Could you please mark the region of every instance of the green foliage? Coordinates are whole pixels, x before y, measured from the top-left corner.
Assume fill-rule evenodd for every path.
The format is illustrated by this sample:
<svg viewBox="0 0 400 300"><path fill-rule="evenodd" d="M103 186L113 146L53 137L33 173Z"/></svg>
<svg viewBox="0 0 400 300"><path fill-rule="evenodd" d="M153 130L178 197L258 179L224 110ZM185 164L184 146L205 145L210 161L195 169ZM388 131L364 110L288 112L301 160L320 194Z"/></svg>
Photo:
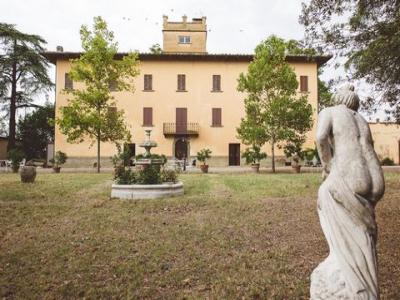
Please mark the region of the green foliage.
<svg viewBox="0 0 400 300"><path fill-rule="evenodd" d="M169 182L176 183L177 181L178 175L176 171L172 169L167 169L163 168L161 171L161 181L164 182Z"/></svg>
<svg viewBox="0 0 400 300"><path fill-rule="evenodd" d="M246 164L253 164L258 163L263 159L267 158L267 154L263 152L261 152L261 148L260 147L256 145L252 145L252 147L248 148L244 149L246 150L242 153L242 158L245 158L246 162Z"/></svg>
<svg viewBox="0 0 400 300"><path fill-rule="evenodd" d="M148 165L150 166L146 166L141 170L139 171L138 176L137 183L142 184L157 184L161 183L161 180L160 167L155 165Z"/></svg>
<svg viewBox="0 0 400 300"><path fill-rule="evenodd" d="M333 52L339 60L345 61L345 66L348 72L346 74L352 76L352 79L361 79L373 85L380 96L376 99L368 99L366 108L371 111L383 103L388 103L390 107L387 112L389 116L393 116L400 123L400 68L394 67L399 65L400 31L400 1L384 0L380 1L354 0L312 0L303 6L300 22L305 26L306 34L306 41L309 46L315 47L322 51Z"/></svg>
<svg viewBox="0 0 400 300"><path fill-rule="evenodd" d="M11 165L14 172L18 172L19 166L19 165L24 158L25 157L25 153L21 150L17 148L15 148L8 151L8 157L11 162Z"/></svg>
<svg viewBox="0 0 400 300"><path fill-rule="evenodd" d="M6 111L9 117L9 137L8 150L15 148L16 119L17 108L32 106L33 97L40 92L50 90L53 85L47 73L47 69L49 65L47 61L40 53L45 51L44 46L46 42L43 38L37 35L23 33L17 30L14 25L4 23L0 23L0 108Z"/></svg>
<svg viewBox="0 0 400 300"><path fill-rule="evenodd" d="M316 147L314 148L306 148L303 152L303 158L304 158L308 161L312 161L314 158L315 156L319 161L319 157L317 148Z"/></svg>
<svg viewBox="0 0 400 300"><path fill-rule="evenodd" d="M115 169L114 178L114 179L117 184L133 184L137 183L138 172L133 171L132 169L128 168L127 169L122 167L123 168L119 168Z"/></svg>
<svg viewBox="0 0 400 300"><path fill-rule="evenodd" d="M247 74L240 74L238 81L238 90L247 94L245 101L245 108L246 116L242 120L240 125L237 129L238 135L245 144L261 146L268 142L272 145L272 168L275 172L275 164L274 149L275 145L282 148L290 144L302 144L305 139L305 133L312 128L312 107L308 102L306 94L298 95L297 92L298 84L295 73L292 67L286 62L285 57L288 52L288 43L281 39L275 36L271 36L256 47L253 61L249 64Z"/></svg>
<svg viewBox="0 0 400 300"><path fill-rule="evenodd" d="M153 45L149 48L150 52L150 53L155 54L162 54L162 50L159 44L158 43Z"/></svg>
<svg viewBox="0 0 400 300"><path fill-rule="evenodd" d="M333 105L332 96L332 92L330 91L332 83L326 83L319 78L323 71L323 68L319 67L318 70L318 111L321 111L323 108L328 107ZM303 55L308 56L319 55L318 51L314 48L307 47L303 42L295 40L289 40L287 43L287 54L292 55Z"/></svg>
<svg viewBox="0 0 400 300"><path fill-rule="evenodd" d="M68 157L65 153L61 151L57 151L55 154L54 158L49 161L53 164L54 164L53 168L54 167L58 168L59 167L63 164L65 164L68 158Z"/></svg>
<svg viewBox="0 0 400 300"><path fill-rule="evenodd" d="M47 151L47 145L54 140L54 125L51 124L54 119L54 105L50 103L46 103L43 107L39 107L33 112L27 115L18 122L18 128L17 135L18 139L22 141L22 148L26 156L27 160L40 158L45 159Z"/></svg>
<svg viewBox="0 0 400 300"><path fill-rule="evenodd" d="M116 109L116 104L109 88L112 84L117 91L134 91L133 79L139 74L137 53L130 53L121 59L116 59L117 49L117 44L114 40L114 35L112 31L108 30L106 22L100 17L94 17L93 32L83 25L80 31L82 46L84 51L79 59L72 60L72 65L70 73L71 79L84 84L84 89L64 90L73 97L68 100L68 105L60 108L61 117L56 120L61 132L67 136L67 142L79 143L89 138L93 143L97 141L98 153L98 170L99 172L100 142L113 142L117 143L124 140L130 140L130 133L124 121L124 111Z"/></svg>
<svg viewBox="0 0 400 300"><path fill-rule="evenodd" d="M206 164L206 160L211 158L211 153L213 152L209 149L205 148L197 152L197 161L198 159L201 163L202 161L204 165Z"/></svg>
<svg viewBox="0 0 400 300"><path fill-rule="evenodd" d="M381 160L381 165L384 166L394 166L395 164L393 160L394 159L388 158L390 157L385 157L385 158Z"/></svg>

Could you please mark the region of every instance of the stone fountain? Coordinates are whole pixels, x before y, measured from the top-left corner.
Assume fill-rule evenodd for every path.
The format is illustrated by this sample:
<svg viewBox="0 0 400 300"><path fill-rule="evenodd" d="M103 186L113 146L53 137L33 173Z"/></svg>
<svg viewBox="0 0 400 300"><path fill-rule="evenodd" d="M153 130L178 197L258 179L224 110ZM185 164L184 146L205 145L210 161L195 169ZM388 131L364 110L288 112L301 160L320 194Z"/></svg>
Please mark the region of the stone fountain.
<svg viewBox="0 0 400 300"><path fill-rule="evenodd" d="M139 166L143 166L143 167L155 165L156 166L160 166L164 164L165 163L163 159L157 158L152 158L151 155L151 149L157 147L157 143L155 141L151 140L151 129L147 129L146 131L145 129L146 136L146 140L140 144L139 143L139 147L145 148L144 158L139 159L135 160L135 165Z"/></svg>
<svg viewBox="0 0 400 300"><path fill-rule="evenodd" d="M112 184L111 197L113 198L128 199L149 199L171 197L185 194L184 193L183 184L182 182L170 183L165 183L158 184ZM145 130L146 134L146 140L138 145L146 150L142 158L135 160L135 165L143 169L153 166L161 167L165 162L163 158L152 158L151 151L152 148L157 147L157 143L151 140L151 130Z"/></svg>

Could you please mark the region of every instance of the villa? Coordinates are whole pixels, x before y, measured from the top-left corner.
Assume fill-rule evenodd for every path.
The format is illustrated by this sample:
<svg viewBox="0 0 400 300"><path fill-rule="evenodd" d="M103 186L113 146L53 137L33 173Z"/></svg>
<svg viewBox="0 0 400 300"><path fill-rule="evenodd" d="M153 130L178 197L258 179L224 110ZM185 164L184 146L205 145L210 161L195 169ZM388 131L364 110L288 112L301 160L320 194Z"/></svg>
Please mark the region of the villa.
<svg viewBox="0 0 400 300"><path fill-rule="evenodd" d="M113 92L119 110L123 109L133 137L132 143L128 145L134 155L142 151L137 145L144 139L145 129L152 129L152 138L159 144L155 152L180 159L193 160L200 149L207 148L212 150L211 166L234 166L243 164L239 154L246 148L237 137L236 130L245 114L244 105L245 95L237 91L237 80L241 72L245 73L254 55L242 54L211 54L207 52L207 26L205 17L188 20L186 16L179 22L170 22L165 15L163 21L163 48L161 54L143 53L139 54L140 66L140 74L135 80L136 93L126 92ZM305 93L314 110L313 119L317 121L318 103L318 91L317 80L318 68L329 60L331 56L287 56L287 61L293 68L297 76L299 84L298 94ZM62 92L66 88L83 88L80 83L72 82L68 75L71 66L70 59L79 57L79 52L64 52L60 46L57 51L44 53L45 57L56 66L56 115L60 107L67 105L68 95ZM371 126L376 150L381 157L389 157L400 163L400 129L398 125L377 123ZM55 136L55 151L61 150L69 156L68 165L73 166L92 166L96 159L96 147L90 147L89 141L78 144L70 144L56 127ZM106 143L101 146L102 165L110 165L110 156L116 153L115 144ZM314 148L316 121L308 134L304 148ZM271 149L267 144L264 150L269 154ZM283 152L278 151L277 155L283 157ZM125 53L118 53L120 58Z"/></svg>

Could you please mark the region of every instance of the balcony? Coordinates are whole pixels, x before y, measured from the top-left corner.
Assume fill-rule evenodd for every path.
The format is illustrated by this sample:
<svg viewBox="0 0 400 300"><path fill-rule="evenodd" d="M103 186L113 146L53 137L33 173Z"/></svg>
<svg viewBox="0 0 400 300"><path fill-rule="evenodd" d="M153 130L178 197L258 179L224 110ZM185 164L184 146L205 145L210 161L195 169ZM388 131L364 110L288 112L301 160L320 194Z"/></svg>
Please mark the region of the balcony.
<svg viewBox="0 0 400 300"><path fill-rule="evenodd" d="M197 123L164 123L163 126L163 132L165 137L170 136L198 136L199 134L199 124Z"/></svg>

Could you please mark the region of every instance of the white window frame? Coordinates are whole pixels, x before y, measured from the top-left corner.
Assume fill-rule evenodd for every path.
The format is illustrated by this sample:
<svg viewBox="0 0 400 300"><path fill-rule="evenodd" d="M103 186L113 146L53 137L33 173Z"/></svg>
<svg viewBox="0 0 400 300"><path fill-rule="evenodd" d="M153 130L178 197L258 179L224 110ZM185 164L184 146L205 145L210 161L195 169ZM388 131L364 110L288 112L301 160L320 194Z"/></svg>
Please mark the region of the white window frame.
<svg viewBox="0 0 400 300"><path fill-rule="evenodd" d="M190 44L191 42L191 37L189 36L179 36L178 39L179 44Z"/></svg>

